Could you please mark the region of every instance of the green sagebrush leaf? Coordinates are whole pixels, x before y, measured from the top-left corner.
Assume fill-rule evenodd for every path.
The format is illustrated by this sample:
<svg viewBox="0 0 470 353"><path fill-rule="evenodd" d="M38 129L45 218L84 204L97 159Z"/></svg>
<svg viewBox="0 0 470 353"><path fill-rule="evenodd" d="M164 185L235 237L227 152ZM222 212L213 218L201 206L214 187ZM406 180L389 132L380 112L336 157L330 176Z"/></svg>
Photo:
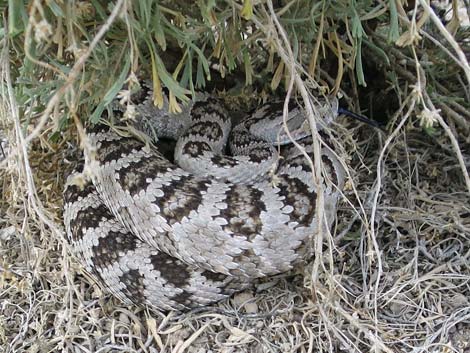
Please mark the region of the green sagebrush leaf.
<svg viewBox="0 0 470 353"><path fill-rule="evenodd" d="M130 60L131 59L127 58L124 64L124 66L118 78L106 93L102 100L95 109L90 118L90 120L94 125L98 122L100 118L102 113L107 105L111 103L121 89L128 75L129 70L130 66Z"/></svg>
<svg viewBox="0 0 470 353"><path fill-rule="evenodd" d="M23 0L9 0L8 3L9 14L8 19L8 31L9 35L13 37L23 32L25 27L25 23L27 22L27 16Z"/></svg>

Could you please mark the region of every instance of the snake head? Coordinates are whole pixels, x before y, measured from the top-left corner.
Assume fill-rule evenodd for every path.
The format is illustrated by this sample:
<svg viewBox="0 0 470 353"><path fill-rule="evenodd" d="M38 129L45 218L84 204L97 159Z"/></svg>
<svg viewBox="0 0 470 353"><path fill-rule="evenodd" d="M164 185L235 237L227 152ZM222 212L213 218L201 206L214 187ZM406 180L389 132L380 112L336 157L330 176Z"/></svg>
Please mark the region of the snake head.
<svg viewBox="0 0 470 353"><path fill-rule="evenodd" d="M323 130L333 122L338 116L339 103L336 96L327 96L329 97L319 98L314 100L314 111L320 119L317 122L317 130Z"/></svg>
<svg viewBox="0 0 470 353"><path fill-rule="evenodd" d="M287 116L283 116L284 101L272 102L265 104L257 109L250 118L244 121L241 125L248 129L254 135L272 143L287 144L294 140L298 140L310 135L311 132L305 109L299 105L297 101L291 100L289 104ZM318 130L324 130L338 115L338 99L335 97L327 97L325 98L314 98L313 105L314 113L317 117L316 121ZM289 131L289 135L286 131L285 127Z"/></svg>

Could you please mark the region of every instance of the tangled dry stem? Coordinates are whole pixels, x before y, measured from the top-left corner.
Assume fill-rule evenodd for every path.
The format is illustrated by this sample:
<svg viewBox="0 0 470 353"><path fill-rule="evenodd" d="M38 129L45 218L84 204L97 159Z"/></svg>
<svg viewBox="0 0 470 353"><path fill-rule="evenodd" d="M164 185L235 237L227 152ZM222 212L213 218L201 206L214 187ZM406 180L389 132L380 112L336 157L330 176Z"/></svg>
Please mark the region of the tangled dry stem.
<svg viewBox="0 0 470 353"><path fill-rule="evenodd" d="M40 351L91 352L247 352L314 351L437 352L458 352L470 348L470 200L467 168L469 156L456 129L451 129L440 114L435 117L445 133L428 136L408 122L414 118L415 106L424 102L432 111L436 111L424 89L400 92L403 101L393 120L398 119L391 134L383 141L383 134L346 121L336 127L335 136L342 144L341 156L348 165L351 184L341 205L334 238L327 235L316 244L317 256L302 272L280 276L258 284L255 288L217 306L184 314L171 313L165 314L134 307L125 307L100 291L68 255L62 236L60 208L64 170L68 169L71 152L67 143L52 148L44 139L35 139L50 120L46 113L26 138L20 118L9 72L8 46L4 38L1 62L2 84L1 127L9 142L9 157L2 162L0 190L3 196L0 207L0 350L7 352ZM267 7L273 21L267 35L273 36L280 56L290 68L290 85L299 88L308 109L310 100L282 28L276 18L271 5ZM447 120L459 115L456 127L468 132L468 112L442 102L452 113L445 111ZM419 87L419 69L414 73L403 68L395 70ZM308 118L316 119L312 106ZM467 73L469 63L462 62ZM312 161L316 169L319 161Z"/></svg>

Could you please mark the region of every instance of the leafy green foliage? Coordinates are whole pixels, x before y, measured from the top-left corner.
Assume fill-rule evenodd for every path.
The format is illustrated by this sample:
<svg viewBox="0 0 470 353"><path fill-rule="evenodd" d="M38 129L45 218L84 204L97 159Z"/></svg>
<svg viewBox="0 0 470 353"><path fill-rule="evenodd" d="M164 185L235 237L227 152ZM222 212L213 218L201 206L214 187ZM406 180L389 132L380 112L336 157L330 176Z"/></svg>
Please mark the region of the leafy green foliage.
<svg viewBox="0 0 470 353"><path fill-rule="evenodd" d="M267 6L268 1L236 0L161 1L153 0L127 1L122 2L119 15L109 27L104 37L93 51L79 77L61 101L59 110L64 111L63 119L68 120L71 105L92 122L96 122L104 108L116 95L134 74L149 77L153 82L155 104L161 105L164 87L170 92L170 108L175 111L195 94L196 90L204 88L211 84L215 72L223 78L233 75L245 78L245 85L254 85L264 90L277 89L287 76L287 67L277 54L272 37L278 35L274 27L270 33L261 30L258 24L269 27L272 23ZM404 31L398 17L397 1L392 0L380 3L370 0L339 1L273 0L276 15L287 33L296 59L313 78L322 81L328 75L334 78L336 92L346 71L354 72L358 85L366 86L369 79L364 69L368 54L379 58L387 65L394 65L389 53L380 44L384 35L391 47ZM41 111L50 98L63 84L73 65L81 56L120 1L89 0L72 2L53 0L42 2L9 0L8 5L8 21L0 30L10 41L12 66L20 102L32 106L34 111ZM431 75L438 70L443 70L444 66L432 67Z"/></svg>

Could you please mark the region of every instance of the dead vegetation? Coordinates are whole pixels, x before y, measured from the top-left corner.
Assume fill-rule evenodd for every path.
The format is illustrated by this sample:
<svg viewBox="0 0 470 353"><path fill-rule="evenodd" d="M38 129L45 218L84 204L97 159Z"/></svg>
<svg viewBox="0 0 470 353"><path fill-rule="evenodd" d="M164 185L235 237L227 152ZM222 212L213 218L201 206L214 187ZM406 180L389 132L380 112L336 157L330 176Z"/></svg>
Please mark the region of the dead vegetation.
<svg viewBox="0 0 470 353"><path fill-rule="evenodd" d="M315 2L307 0L279 1L162 1L50 1L10 2L3 12L0 66L1 84L0 120L5 157L0 166L0 352L299 352L470 352L470 180L468 174L470 159L470 33L467 0L448 4L419 1L355 1ZM96 287L67 252L61 217L61 195L64 177L76 161L81 125L94 123L129 78L147 72L152 77L158 105L165 86L169 91L173 109L177 110L197 89L218 90L234 109L289 92L300 95L313 122L317 115L311 98L326 91L342 94L344 106L387 124L385 133L342 117L333 132L351 176L334 231L312 242L316 256L298 272L270 279L228 301L190 313L159 313L142 308L126 307Z"/></svg>

